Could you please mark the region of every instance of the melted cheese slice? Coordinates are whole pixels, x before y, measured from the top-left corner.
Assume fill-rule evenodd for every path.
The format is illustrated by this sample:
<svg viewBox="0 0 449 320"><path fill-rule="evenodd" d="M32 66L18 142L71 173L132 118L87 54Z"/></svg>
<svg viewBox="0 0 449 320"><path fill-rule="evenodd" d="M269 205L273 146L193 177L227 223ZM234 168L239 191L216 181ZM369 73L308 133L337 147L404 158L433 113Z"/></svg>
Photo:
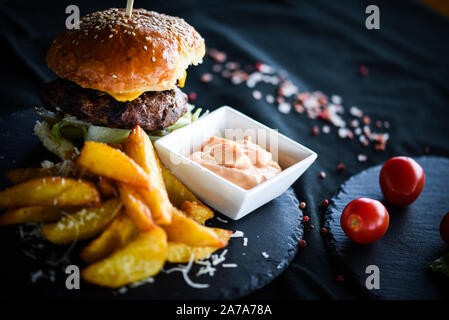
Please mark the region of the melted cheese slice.
<svg viewBox="0 0 449 320"><path fill-rule="evenodd" d="M135 99L141 95L144 91L138 92L118 93L112 93L108 92L108 94L118 101L122 102L131 101ZM179 79L178 80L178 84L180 88L184 87L186 78L187 77L187 73L188 72L184 71L183 76Z"/></svg>
<svg viewBox="0 0 449 320"><path fill-rule="evenodd" d="M140 96L143 92L142 90L142 92L138 92L122 93L108 93L118 101L122 102L131 101L135 99Z"/></svg>
<svg viewBox="0 0 449 320"><path fill-rule="evenodd" d="M179 87L183 88L184 87L187 75L187 73L188 72L184 71L183 75L179 80L178 78L178 83Z"/></svg>

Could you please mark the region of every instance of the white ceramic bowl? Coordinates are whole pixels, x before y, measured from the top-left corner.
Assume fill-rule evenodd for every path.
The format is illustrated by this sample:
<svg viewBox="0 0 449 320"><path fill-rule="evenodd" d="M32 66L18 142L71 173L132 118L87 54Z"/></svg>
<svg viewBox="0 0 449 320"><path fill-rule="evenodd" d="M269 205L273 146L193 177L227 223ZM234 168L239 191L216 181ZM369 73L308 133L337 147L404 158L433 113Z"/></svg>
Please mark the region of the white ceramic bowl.
<svg viewBox="0 0 449 320"><path fill-rule="evenodd" d="M235 220L239 219L280 195L290 187L305 171L314 161L317 157L316 153L270 128L250 118L230 107L224 106L205 116L193 123L157 140L155 144L157 152L164 165L194 193L201 200L218 211ZM213 135L229 138L229 133L239 140L251 135L252 141L264 147L271 152L283 170L281 173L248 190L244 189L209 170L190 160L189 156L192 152L200 150L202 145Z"/></svg>

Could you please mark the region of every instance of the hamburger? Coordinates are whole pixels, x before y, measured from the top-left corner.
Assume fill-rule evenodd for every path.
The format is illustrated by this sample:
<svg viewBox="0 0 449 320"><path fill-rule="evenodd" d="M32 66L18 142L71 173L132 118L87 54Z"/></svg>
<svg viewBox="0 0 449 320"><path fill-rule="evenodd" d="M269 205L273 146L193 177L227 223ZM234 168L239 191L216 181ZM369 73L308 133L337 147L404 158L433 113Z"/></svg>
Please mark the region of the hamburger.
<svg viewBox="0 0 449 320"><path fill-rule="evenodd" d="M202 109L193 110L193 106L188 104L187 95L181 91L186 78L186 70L189 66L201 63L205 53L205 41L194 28L180 18L141 9L134 9L131 16L127 15L125 9L113 8L88 14L81 19L79 29L67 29L59 34L50 47L46 57L47 64L57 75L56 79L42 85L38 92L43 106L35 109L35 113L42 119L35 124L35 132L48 149L63 159L72 159L77 154L77 144L84 139L110 143L120 143L135 125L140 125L154 140L197 119Z"/></svg>

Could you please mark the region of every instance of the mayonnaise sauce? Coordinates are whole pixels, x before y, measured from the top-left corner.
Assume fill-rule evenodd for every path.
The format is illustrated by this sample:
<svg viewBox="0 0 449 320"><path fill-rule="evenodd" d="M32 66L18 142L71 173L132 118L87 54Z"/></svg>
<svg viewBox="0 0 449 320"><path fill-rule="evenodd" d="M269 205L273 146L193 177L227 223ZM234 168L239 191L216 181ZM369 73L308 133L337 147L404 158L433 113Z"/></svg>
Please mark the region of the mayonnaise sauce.
<svg viewBox="0 0 449 320"><path fill-rule="evenodd" d="M274 176L282 171L279 165L272 158L272 154L266 150L251 141L250 137L247 137L243 140L233 141L213 136L202 146L201 151L195 152L190 155L190 159L235 184L245 189L249 189L261 183Z"/></svg>

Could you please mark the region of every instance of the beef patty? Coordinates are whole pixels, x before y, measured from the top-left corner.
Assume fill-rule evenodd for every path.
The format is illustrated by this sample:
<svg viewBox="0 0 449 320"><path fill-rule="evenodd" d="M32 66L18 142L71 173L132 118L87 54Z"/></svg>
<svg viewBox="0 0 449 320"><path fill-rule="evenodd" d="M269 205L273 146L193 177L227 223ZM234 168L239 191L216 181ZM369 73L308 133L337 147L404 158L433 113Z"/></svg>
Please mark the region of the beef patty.
<svg viewBox="0 0 449 320"><path fill-rule="evenodd" d="M59 78L43 85L39 93L40 97L46 109L53 110L58 107L67 113L76 117L80 120L88 121L92 124L116 128L132 129L136 124L149 131L162 129L175 123L186 111L187 95L177 88L173 90L158 92L145 92L133 101L123 102L118 101L108 94L104 92L91 89L85 89L73 82Z"/></svg>

